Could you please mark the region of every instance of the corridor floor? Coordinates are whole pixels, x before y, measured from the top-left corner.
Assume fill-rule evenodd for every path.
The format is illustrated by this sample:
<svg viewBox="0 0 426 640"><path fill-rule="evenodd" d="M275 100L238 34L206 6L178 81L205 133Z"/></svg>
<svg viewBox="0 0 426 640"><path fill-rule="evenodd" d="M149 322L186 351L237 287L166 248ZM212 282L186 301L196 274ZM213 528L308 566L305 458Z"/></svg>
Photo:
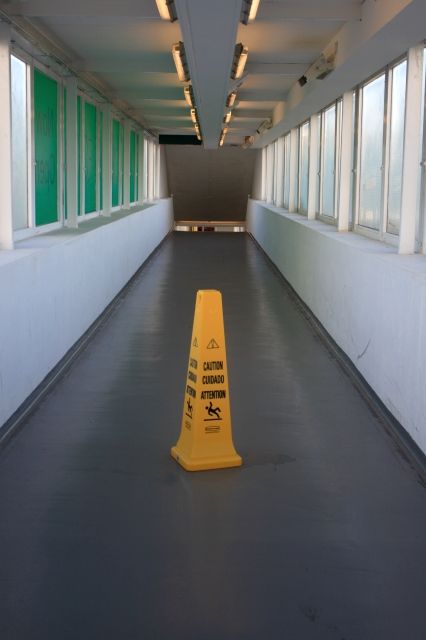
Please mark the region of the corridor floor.
<svg viewBox="0 0 426 640"><path fill-rule="evenodd" d="M283 282L248 236L241 234L172 234L144 267L82 353L0 455L0 640L258 640L426 640L426 489L298 307ZM196 289L222 290L227 341L234 442L245 463L240 469L187 473L168 454L179 433Z"/></svg>

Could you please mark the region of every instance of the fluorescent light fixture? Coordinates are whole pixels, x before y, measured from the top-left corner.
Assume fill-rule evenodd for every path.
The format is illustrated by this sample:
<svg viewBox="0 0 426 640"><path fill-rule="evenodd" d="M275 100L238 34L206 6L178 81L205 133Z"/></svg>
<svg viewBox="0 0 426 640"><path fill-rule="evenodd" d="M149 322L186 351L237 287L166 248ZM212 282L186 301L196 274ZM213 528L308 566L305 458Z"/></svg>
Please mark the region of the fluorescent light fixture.
<svg viewBox="0 0 426 640"><path fill-rule="evenodd" d="M192 86L189 85L184 88L184 92L185 98L186 101L191 108L195 108L195 103L193 91Z"/></svg>
<svg viewBox="0 0 426 640"><path fill-rule="evenodd" d="M176 9L174 4L174 0L156 0L157 7L161 18L164 20L168 20L171 22L177 21L177 16Z"/></svg>
<svg viewBox="0 0 426 640"><path fill-rule="evenodd" d="M221 147L223 146L225 137L228 131L228 127L224 127L222 130L219 142L219 146Z"/></svg>
<svg viewBox="0 0 426 640"><path fill-rule="evenodd" d="M198 123L195 123L194 126L196 133L197 139L201 141L202 140L200 127L199 127Z"/></svg>
<svg viewBox="0 0 426 640"><path fill-rule="evenodd" d="M232 116L232 112L231 110L227 112L224 118L224 123L228 124L230 121Z"/></svg>
<svg viewBox="0 0 426 640"><path fill-rule="evenodd" d="M249 22L253 22L255 20L259 5L260 0L243 0L240 20L243 24L247 25Z"/></svg>
<svg viewBox="0 0 426 640"><path fill-rule="evenodd" d="M247 59L248 53L248 47L241 43L235 45L234 57L231 72L231 79L237 79L242 77Z"/></svg>
<svg viewBox="0 0 426 640"><path fill-rule="evenodd" d="M234 91L233 92L229 94L227 100L226 105L229 109L230 108L234 105L236 98L237 93L238 92Z"/></svg>
<svg viewBox="0 0 426 640"><path fill-rule="evenodd" d="M197 113L195 108L190 109L191 119L194 124L198 124Z"/></svg>
<svg viewBox="0 0 426 640"><path fill-rule="evenodd" d="M186 58L184 44L180 41L172 46L172 53L178 76L179 80L182 82L187 82L190 80L189 71Z"/></svg>

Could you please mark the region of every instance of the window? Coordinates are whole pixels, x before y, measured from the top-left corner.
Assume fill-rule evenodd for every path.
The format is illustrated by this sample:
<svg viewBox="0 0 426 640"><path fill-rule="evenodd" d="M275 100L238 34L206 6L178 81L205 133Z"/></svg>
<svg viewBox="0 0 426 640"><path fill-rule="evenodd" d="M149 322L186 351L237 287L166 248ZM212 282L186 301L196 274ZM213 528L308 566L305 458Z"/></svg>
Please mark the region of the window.
<svg viewBox="0 0 426 640"><path fill-rule="evenodd" d="M387 232L391 234L398 234L400 229L403 160L405 115L405 104L406 84L407 62L404 61L391 69L390 75L390 109L389 126L390 130L389 135L389 163L388 178L387 201Z"/></svg>
<svg viewBox="0 0 426 640"><path fill-rule="evenodd" d="M298 211L306 214L308 207L309 179L309 145L310 123L307 121L299 127L299 158L298 177L299 175L298 184Z"/></svg>
<svg viewBox="0 0 426 640"><path fill-rule="evenodd" d="M14 230L20 230L28 227L28 165L27 144L28 136L27 113L27 64L12 54L11 59L11 131L12 153L12 213Z"/></svg>
<svg viewBox="0 0 426 640"><path fill-rule="evenodd" d="M269 204L273 202L274 186L274 145L273 143L267 146L267 171L266 194L266 200Z"/></svg>
<svg viewBox="0 0 426 640"><path fill-rule="evenodd" d="M290 183L290 132L284 138L284 187L283 200L284 208L289 209Z"/></svg>
<svg viewBox="0 0 426 640"><path fill-rule="evenodd" d="M117 207L119 204L119 193L120 175L119 171L120 157L120 122L114 118L112 121L112 148L111 152L112 168L111 186L112 190L112 207Z"/></svg>
<svg viewBox="0 0 426 640"><path fill-rule="evenodd" d="M98 128L97 121L97 111L95 106L91 103L85 102L84 109L84 171L85 193L85 213L91 213L96 211L97 207L97 132Z"/></svg>
<svg viewBox="0 0 426 640"><path fill-rule="evenodd" d="M358 225L379 231L382 203L382 176L384 152L384 120L385 98L385 73L362 87L360 92L361 112L360 124L359 199Z"/></svg>
<svg viewBox="0 0 426 640"><path fill-rule="evenodd" d="M333 104L322 111L319 115L320 121L318 159L319 165L319 173L317 210L320 216L335 220L338 214L338 205L339 175L341 152L342 118L342 99L339 99Z"/></svg>
<svg viewBox="0 0 426 640"><path fill-rule="evenodd" d="M57 81L34 68L34 136L35 158L35 218L37 226L59 221L58 192L58 86Z"/></svg>

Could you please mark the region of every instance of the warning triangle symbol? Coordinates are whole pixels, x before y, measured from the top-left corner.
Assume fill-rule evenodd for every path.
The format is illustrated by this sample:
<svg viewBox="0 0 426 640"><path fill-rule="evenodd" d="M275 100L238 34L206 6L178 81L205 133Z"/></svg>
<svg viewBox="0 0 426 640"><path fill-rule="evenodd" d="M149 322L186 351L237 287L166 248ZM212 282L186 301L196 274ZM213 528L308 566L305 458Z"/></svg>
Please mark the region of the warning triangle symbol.
<svg viewBox="0 0 426 640"><path fill-rule="evenodd" d="M192 347L193 346L194 347L198 347L198 344L197 337L195 337L193 343Z"/></svg>
<svg viewBox="0 0 426 640"><path fill-rule="evenodd" d="M217 342L213 339L208 343L207 348L208 349L215 349L219 348L219 346Z"/></svg>

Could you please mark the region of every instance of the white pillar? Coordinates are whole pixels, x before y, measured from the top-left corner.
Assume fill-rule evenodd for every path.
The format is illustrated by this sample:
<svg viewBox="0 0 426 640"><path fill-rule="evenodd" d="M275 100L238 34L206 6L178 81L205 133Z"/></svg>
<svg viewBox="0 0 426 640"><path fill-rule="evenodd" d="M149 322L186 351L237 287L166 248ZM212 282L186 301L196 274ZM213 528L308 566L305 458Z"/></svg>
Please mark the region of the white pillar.
<svg viewBox="0 0 426 640"><path fill-rule="evenodd" d="M111 215L112 201L112 161L111 156L112 134L112 119L111 104L105 104L102 106L103 118L103 128L102 161L103 199L102 215L109 217Z"/></svg>
<svg viewBox="0 0 426 640"><path fill-rule="evenodd" d="M349 231L350 214L352 191L352 172L353 150L353 129L354 125L353 118L353 93L350 91L343 94L342 109L342 123L341 146L340 173L340 180L338 198L338 216L337 225L338 231Z"/></svg>
<svg viewBox="0 0 426 640"><path fill-rule="evenodd" d="M78 147L77 142L77 77L70 77L66 79L66 133L67 137L66 160L66 164L67 170L66 174L67 184L67 215L66 226L73 228L78 228L78 204L77 200L78 190L78 183L77 178L78 164L77 151Z"/></svg>
<svg viewBox="0 0 426 640"><path fill-rule="evenodd" d="M293 212L297 211L298 181L298 132L297 128L291 129L290 138L290 171L289 194L289 212Z"/></svg>
<svg viewBox="0 0 426 640"><path fill-rule="evenodd" d="M284 138L282 137L276 141L277 146L276 165L275 199L275 203L277 207L283 207L283 199L284 177Z"/></svg>
<svg viewBox="0 0 426 640"><path fill-rule="evenodd" d="M403 164L402 187L401 214L399 249L399 254L411 254L415 252L416 232L416 216L419 204L419 182L420 174L419 165L421 157L421 138L420 134L421 128L423 103L422 99L423 53L423 44L410 49L408 53L407 85L406 92L406 114Z"/></svg>
<svg viewBox="0 0 426 640"><path fill-rule="evenodd" d="M123 205L125 209L130 209L130 122L125 119L123 132L124 136L124 188L123 201Z"/></svg>
<svg viewBox="0 0 426 640"><path fill-rule="evenodd" d="M1 158L0 185L0 249L9 250L14 248L13 237L12 204L12 168L11 145L11 102L10 98L11 94L10 60L10 27L4 23L0 23L0 95L3 97L0 100L0 150Z"/></svg>
<svg viewBox="0 0 426 640"><path fill-rule="evenodd" d="M318 189L317 190L318 170L318 114L314 114L310 119L310 135L309 158L308 199L308 205L307 218L313 220L316 216L316 205Z"/></svg>

